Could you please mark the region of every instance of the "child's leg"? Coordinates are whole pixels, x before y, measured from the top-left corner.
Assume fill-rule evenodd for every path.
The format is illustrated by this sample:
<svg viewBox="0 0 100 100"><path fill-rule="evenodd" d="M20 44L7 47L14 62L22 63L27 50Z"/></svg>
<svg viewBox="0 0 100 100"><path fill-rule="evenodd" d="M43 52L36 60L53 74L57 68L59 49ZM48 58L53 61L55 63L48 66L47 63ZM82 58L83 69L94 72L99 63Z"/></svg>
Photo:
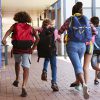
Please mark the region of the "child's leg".
<svg viewBox="0 0 100 100"><path fill-rule="evenodd" d="M26 87L29 75L29 70L31 62L31 54L23 54L22 57L22 61L23 73L23 77L22 90L22 94L21 95L22 97L26 97L27 96Z"/></svg>
<svg viewBox="0 0 100 100"><path fill-rule="evenodd" d="M57 85L57 70L56 59L56 55L54 55L54 56L50 58L51 69L52 73L52 78L51 85L52 83L51 87L53 90L54 91L59 91L59 89Z"/></svg>
<svg viewBox="0 0 100 100"><path fill-rule="evenodd" d="M95 75L94 84L97 85L99 84L98 77L97 76L99 72L100 71L95 71Z"/></svg>
<svg viewBox="0 0 100 100"><path fill-rule="evenodd" d="M89 64L91 60L92 54L85 54L84 57L84 66L83 64L84 77L85 82L87 85L88 81L89 75L88 76L89 72Z"/></svg>
<svg viewBox="0 0 100 100"><path fill-rule="evenodd" d="M47 72L48 65L49 61L49 58L45 58L44 60L43 69L44 70Z"/></svg>
<svg viewBox="0 0 100 100"><path fill-rule="evenodd" d="M23 79L22 88L25 88L28 80L29 74L29 68L25 68L24 66L23 71Z"/></svg>
<svg viewBox="0 0 100 100"><path fill-rule="evenodd" d="M13 83L14 86L17 87L18 87L19 80L20 68L21 56L20 54L14 54L15 64L15 70L16 78L14 82Z"/></svg>
<svg viewBox="0 0 100 100"><path fill-rule="evenodd" d="M97 76L98 72L99 71L95 71L95 80L98 80Z"/></svg>
<svg viewBox="0 0 100 100"><path fill-rule="evenodd" d="M97 54L93 54L91 61L92 68L97 71L100 71L99 62L100 60L98 55Z"/></svg>
<svg viewBox="0 0 100 100"><path fill-rule="evenodd" d="M50 58L50 62L52 74L52 82L55 82L56 84L56 79L57 71L56 60L56 56L54 56Z"/></svg>
<svg viewBox="0 0 100 100"><path fill-rule="evenodd" d="M99 59L97 54L93 54L91 61L91 64L93 68L95 71L95 75L94 84L97 85L99 84L98 77L97 76L100 71L99 64Z"/></svg>
<svg viewBox="0 0 100 100"><path fill-rule="evenodd" d="M20 68L20 63L15 62L15 69L16 77L16 81L20 81L19 80Z"/></svg>
<svg viewBox="0 0 100 100"><path fill-rule="evenodd" d="M49 60L49 58L45 58L44 61L43 68L41 76L41 80L46 81L47 81L47 71Z"/></svg>
<svg viewBox="0 0 100 100"><path fill-rule="evenodd" d="M22 57L22 61L23 73L23 81L22 88L25 87L28 79L29 74L29 70L31 62L31 54L23 54Z"/></svg>

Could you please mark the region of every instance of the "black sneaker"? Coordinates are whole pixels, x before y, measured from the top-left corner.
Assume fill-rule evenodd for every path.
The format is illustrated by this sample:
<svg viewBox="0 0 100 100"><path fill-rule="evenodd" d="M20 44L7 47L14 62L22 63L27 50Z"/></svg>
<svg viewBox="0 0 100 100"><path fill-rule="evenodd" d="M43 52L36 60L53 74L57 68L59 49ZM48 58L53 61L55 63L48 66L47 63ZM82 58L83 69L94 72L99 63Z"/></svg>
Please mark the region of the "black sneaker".
<svg viewBox="0 0 100 100"><path fill-rule="evenodd" d="M52 88L54 92L59 91L59 89L57 85L57 83L52 83L51 89Z"/></svg>
<svg viewBox="0 0 100 100"><path fill-rule="evenodd" d="M47 81L47 72L45 71L43 71L41 76L41 80L46 81Z"/></svg>
<svg viewBox="0 0 100 100"><path fill-rule="evenodd" d="M79 83L73 82L75 83L71 83L70 86L70 87L74 87L79 86Z"/></svg>
<svg viewBox="0 0 100 100"><path fill-rule="evenodd" d="M94 80L94 84L97 85L99 84L99 81L98 80Z"/></svg>
<svg viewBox="0 0 100 100"><path fill-rule="evenodd" d="M13 83L13 86L18 87L18 83L19 83L16 79Z"/></svg>
<svg viewBox="0 0 100 100"><path fill-rule="evenodd" d="M22 97L26 97L27 96L27 92L26 92L25 88L22 88L22 92L20 96Z"/></svg>

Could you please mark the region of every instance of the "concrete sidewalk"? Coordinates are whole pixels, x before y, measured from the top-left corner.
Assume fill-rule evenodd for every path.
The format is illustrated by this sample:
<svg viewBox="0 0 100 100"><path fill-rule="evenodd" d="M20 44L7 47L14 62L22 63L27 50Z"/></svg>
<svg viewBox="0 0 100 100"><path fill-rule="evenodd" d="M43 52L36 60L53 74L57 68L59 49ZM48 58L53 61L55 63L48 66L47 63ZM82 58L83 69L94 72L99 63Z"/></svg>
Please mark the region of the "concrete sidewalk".
<svg viewBox="0 0 100 100"><path fill-rule="evenodd" d="M73 88L69 87L71 82L73 82L75 80L74 71L69 59L64 60L59 58L58 59L57 61L58 69L57 68L58 74L57 72L58 80L59 92L53 92L51 88L51 70L49 65L48 72L48 80L47 82L43 82L41 79L41 75L43 62L43 58L42 60L41 58L39 63L37 63L37 58L36 54L33 54L32 57L32 64L30 69L30 73L27 88L28 96L25 98L20 97L21 90L22 76L22 68L21 70L20 77L20 81L19 86L18 88L14 87L13 86L12 84L15 79L14 64L14 59L9 56L11 55L8 55L9 59L8 60L9 64L4 68L0 70L0 100L84 100L83 96L82 91L78 91ZM96 86L94 84L94 71L92 70L90 70L89 85L88 83L89 88L90 98L89 100L100 100L100 85Z"/></svg>

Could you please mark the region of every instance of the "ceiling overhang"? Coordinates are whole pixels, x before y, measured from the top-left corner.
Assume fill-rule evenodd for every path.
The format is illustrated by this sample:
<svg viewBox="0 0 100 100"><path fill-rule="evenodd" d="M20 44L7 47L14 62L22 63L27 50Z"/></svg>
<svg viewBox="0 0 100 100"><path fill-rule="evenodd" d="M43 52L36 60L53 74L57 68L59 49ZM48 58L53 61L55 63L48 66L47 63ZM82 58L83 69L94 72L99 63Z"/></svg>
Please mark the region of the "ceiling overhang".
<svg viewBox="0 0 100 100"><path fill-rule="evenodd" d="M2 6L2 12L5 13L13 12L22 11L23 10L24 11L28 11L40 13L40 12L49 7L57 1L58 0L2 0L1 4Z"/></svg>

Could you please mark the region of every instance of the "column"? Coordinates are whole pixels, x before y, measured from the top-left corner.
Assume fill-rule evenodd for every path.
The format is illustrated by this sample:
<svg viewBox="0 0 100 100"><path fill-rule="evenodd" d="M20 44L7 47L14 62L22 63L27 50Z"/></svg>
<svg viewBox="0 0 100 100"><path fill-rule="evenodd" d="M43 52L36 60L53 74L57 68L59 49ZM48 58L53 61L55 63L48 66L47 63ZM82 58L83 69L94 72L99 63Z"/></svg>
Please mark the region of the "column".
<svg viewBox="0 0 100 100"><path fill-rule="evenodd" d="M65 18L64 14L64 10L67 10L65 9L64 8L64 1L67 1L65 0L61 0L61 25L63 25L64 21L64 16ZM61 44L60 53L62 55L64 55L64 46L63 39L64 35L61 35L61 40L62 40Z"/></svg>
<svg viewBox="0 0 100 100"><path fill-rule="evenodd" d="M1 10L1 0L0 1L0 69L2 66L2 48L1 44L2 34L2 23Z"/></svg>
<svg viewBox="0 0 100 100"><path fill-rule="evenodd" d="M55 28L59 28L57 26L58 23L57 22L58 17L57 16L57 4L56 2L54 9L55 7Z"/></svg>
<svg viewBox="0 0 100 100"><path fill-rule="evenodd" d="M92 0L91 4L92 2L92 16L96 16L96 0Z"/></svg>
<svg viewBox="0 0 100 100"><path fill-rule="evenodd" d="M77 2L76 0L61 0L61 26L65 21L66 19L72 15L72 8L76 1ZM61 55L64 55L65 52L64 47L63 39L64 35L62 35L61 38L62 39L61 46Z"/></svg>

